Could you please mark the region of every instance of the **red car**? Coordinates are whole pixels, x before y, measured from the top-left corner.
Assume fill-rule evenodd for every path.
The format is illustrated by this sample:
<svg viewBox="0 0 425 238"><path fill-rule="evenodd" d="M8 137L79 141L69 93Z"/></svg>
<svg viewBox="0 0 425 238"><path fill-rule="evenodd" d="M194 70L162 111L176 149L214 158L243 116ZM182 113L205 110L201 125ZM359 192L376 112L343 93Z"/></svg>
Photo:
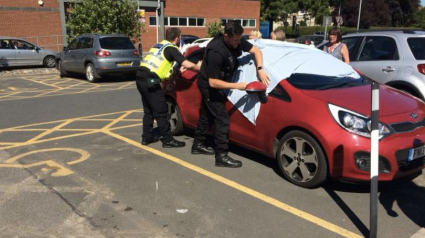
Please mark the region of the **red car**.
<svg viewBox="0 0 425 238"><path fill-rule="evenodd" d="M309 188L318 186L328 179L361 180L370 180L370 140L371 80L361 74L360 79L347 81L326 76L306 74L294 74L282 81L267 95L268 101L262 105L254 126L230 101L225 102L230 118L230 127L229 138L231 142L276 159L283 174L289 181L299 186ZM380 85L380 106L379 181L387 181L421 171L425 166L425 104L418 99L385 85ZM169 105L171 129L174 134L182 133L185 127L196 128L198 120L201 96L196 83L196 72L188 71L174 74L164 87ZM195 63L202 58L203 50L193 46L186 53L187 59Z"/></svg>

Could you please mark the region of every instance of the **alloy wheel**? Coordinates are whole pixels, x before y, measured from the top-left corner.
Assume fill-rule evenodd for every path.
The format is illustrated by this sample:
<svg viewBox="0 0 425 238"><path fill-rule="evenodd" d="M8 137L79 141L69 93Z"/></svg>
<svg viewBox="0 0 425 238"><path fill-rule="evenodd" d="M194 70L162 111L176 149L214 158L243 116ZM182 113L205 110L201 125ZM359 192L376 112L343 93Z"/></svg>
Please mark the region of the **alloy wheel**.
<svg viewBox="0 0 425 238"><path fill-rule="evenodd" d="M286 174L291 178L296 181L302 183L307 182L314 178L318 170L318 161L316 152L313 146L309 142L302 138L292 137L285 141L280 151L282 160L283 169Z"/></svg>

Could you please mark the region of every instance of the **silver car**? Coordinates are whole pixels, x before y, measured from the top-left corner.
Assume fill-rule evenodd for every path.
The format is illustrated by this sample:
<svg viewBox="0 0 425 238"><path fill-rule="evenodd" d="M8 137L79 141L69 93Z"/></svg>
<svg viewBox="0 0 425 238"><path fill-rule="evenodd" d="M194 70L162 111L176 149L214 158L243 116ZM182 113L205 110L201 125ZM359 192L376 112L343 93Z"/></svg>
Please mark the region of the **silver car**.
<svg viewBox="0 0 425 238"><path fill-rule="evenodd" d="M60 53L57 59L57 67L60 72L61 77L67 76L68 73L84 73L88 82L97 82L103 75L110 74L126 74L134 79L140 64L140 59L138 51L134 46L129 37L122 35L116 35L86 34L77 37L72 40L67 47L64 47L63 52Z"/></svg>
<svg viewBox="0 0 425 238"><path fill-rule="evenodd" d="M25 40L20 38L10 37L0 37L0 68L5 67L20 66L24 66L43 65L50 68L55 67L55 60L57 53L40 47Z"/></svg>
<svg viewBox="0 0 425 238"><path fill-rule="evenodd" d="M377 30L373 31L366 31L346 34L342 36L342 40L348 47L350 58L350 65L367 76L383 84L385 84L406 92L423 100L425 99L425 31L407 30L386 30L382 31ZM323 50L324 43L316 47Z"/></svg>

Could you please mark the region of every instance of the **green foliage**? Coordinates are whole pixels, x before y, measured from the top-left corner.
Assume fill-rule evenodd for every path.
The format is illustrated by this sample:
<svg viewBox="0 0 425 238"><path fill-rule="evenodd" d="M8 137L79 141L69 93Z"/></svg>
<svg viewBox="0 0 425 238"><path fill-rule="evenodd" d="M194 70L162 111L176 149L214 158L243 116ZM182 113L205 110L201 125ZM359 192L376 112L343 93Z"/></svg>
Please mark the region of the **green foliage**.
<svg viewBox="0 0 425 238"><path fill-rule="evenodd" d="M217 34L219 33L223 33L222 25L221 21L215 21L207 24L207 29L208 37L213 37Z"/></svg>
<svg viewBox="0 0 425 238"><path fill-rule="evenodd" d="M307 26L307 25L306 21L302 20L304 21L300 21L300 26Z"/></svg>
<svg viewBox="0 0 425 238"><path fill-rule="evenodd" d="M137 5L135 1L129 0L82 0L76 1L74 0L71 5L72 6L71 11L68 17L66 25L70 31L71 36L75 36L88 33L109 34L123 34L134 38L142 29L142 25L136 17Z"/></svg>
<svg viewBox="0 0 425 238"><path fill-rule="evenodd" d="M425 8L421 8L420 10L414 13L413 18L414 19L416 23L415 26L420 28L425 29Z"/></svg>

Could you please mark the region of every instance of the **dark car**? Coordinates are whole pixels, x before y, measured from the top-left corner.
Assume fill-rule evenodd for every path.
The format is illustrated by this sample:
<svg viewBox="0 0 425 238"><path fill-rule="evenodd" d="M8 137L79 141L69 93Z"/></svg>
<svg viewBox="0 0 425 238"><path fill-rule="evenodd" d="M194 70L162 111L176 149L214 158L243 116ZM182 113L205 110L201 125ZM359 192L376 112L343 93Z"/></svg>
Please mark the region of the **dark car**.
<svg viewBox="0 0 425 238"><path fill-rule="evenodd" d="M323 42L324 38L324 35L303 35L305 36L301 36L297 38L296 38L295 42L298 43L302 44L311 45L313 42L315 46Z"/></svg>
<svg viewBox="0 0 425 238"><path fill-rule="evenodd" d="M192 35L181 35L181 39L180 46L181 47L186 44L190 44L194 42L195 40L199 39L199 37Z"/></svg>
<svg viewBox="0 0 425 238"><path fill-rule="evenodd" d="M97 82L103 75L110 74L126 74L134 77L140 64L140 59L138 51L133 44L128 36L114 34L112 35L87 34L76 37L69 43L68 47L64 47L63 52L60 53L57 60L57 68L60 72L60 77L65 77L68 72L79 73L85 73L86 79L90 82Z"/></svg>

